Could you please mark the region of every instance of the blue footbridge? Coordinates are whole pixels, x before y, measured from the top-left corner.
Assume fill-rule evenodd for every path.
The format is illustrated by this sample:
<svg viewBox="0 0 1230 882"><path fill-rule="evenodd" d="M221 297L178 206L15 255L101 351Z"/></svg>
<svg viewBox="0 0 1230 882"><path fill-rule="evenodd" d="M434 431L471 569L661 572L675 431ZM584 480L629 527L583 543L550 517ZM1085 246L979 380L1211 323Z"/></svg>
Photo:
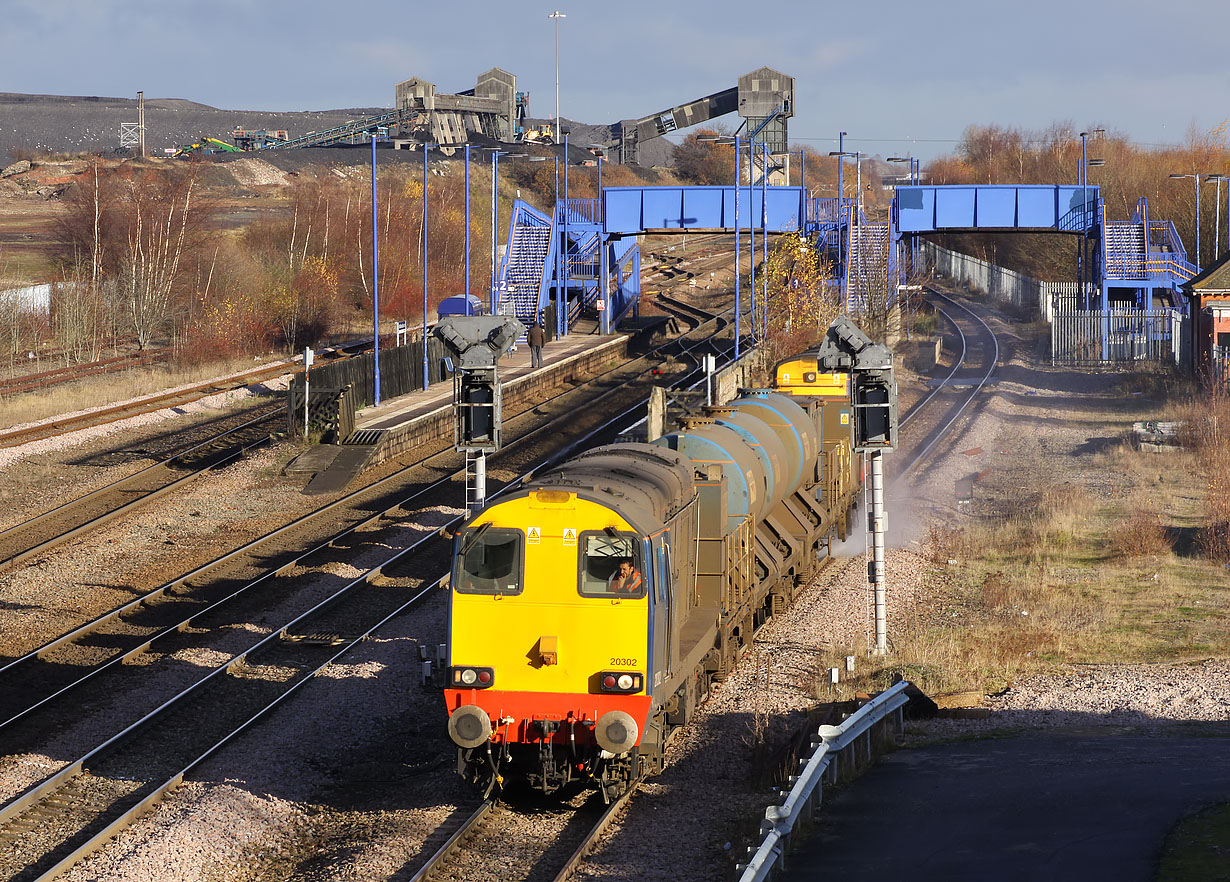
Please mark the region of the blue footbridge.
<svg viewBox="0 0 1230 882"><path fill-rule="evenodd" d="M750 186L605 187L599 199L560 199L549 215L518 199L514 205L505 254L498 276L499 309L527 321L554 313L557 333L566 334L581 315L596 317L601 333L608 333L637 305L641 294L639 236L650 234L712 233L754 229L757 233L806 235L834 263L834 284L848 312L858 314L878 305L891 307L910 270L911 239L932 234L966 232L1046 232L1070 234L1080 243L1084 309L1106 311L1123 307L1188 309L1180 287L1199 272L1189 259L1172 222L1150 218L1147 201L1141 198L1129 222L1108 222L1099 187L1075 185L915 185L898 187L886 219L870 219L852 199L809 198L801 186Z"/></svg>

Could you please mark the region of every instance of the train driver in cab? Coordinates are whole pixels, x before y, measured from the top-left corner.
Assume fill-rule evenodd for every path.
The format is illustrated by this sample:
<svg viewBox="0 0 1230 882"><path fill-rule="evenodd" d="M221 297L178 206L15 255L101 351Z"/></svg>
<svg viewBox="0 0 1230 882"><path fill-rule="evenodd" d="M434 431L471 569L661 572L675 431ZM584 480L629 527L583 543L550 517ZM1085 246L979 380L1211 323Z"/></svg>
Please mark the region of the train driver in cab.
<svg viewBox="0 0 1230 882"><path fill-rule="evenodd" d="M642 586L642 576L634 567L630 558L623 558L610 578L608 585L610 593L618 595L636 595L640 593Z"/></svg>

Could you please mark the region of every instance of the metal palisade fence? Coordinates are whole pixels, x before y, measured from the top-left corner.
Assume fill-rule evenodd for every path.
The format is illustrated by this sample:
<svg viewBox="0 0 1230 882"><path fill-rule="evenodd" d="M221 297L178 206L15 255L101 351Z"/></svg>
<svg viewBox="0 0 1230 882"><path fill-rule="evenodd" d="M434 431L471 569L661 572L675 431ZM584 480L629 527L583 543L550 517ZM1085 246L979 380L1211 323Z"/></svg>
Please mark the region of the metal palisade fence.
<svg viewBox="0 0 1230 882"><path fill-rule="evenodd" d="M1213 383L1224 388L1230 387L1230 346L1220 346L1214 345L1212 348L1210 366L1210 378Z"/></svg>
<svg viewBox="0 0 1230 882"><path fill-rule="evenodd" d="M1071 309L1056 304L1052 316L1051 330L1052 364L1078 366L1149 361L1183 364L1187 357L1188 320L1180 310L1169 308L1147 309L1115 308L1107 311Z"/></svg>
<svg viewBox="0 0 1230 882"><path fill-rule="evenodd" d="M353 422L353 412L373 404L375 363L372 352L311 368L310 386L312 402L309 406L313 427L331 430L333 443L343 443ZM382 401L423 389L424 356L420 333L404 345L380 349L381 393ZM302 427L304 378L302 372L294 377L288 392L288 429L293 433ZM435 384L446 378L444 363L448 351L439 340L429 336L427 343L427 366L429 384Z"/></svg>

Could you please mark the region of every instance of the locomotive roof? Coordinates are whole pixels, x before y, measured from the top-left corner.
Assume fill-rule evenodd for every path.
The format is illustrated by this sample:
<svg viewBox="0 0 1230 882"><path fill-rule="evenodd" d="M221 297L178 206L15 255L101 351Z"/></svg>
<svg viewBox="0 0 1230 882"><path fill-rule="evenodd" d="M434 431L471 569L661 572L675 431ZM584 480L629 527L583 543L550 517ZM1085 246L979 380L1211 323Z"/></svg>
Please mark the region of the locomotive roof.
<svg viewBox="0 0 1230 882"><path fill-rule="evenodd" d="M665 448L643 443L624 443L596 448L536 476L528 489L543 487L571 489L586 497L610 507L643 532L656 532L695 496L692 464L686 457Z"/></svg>

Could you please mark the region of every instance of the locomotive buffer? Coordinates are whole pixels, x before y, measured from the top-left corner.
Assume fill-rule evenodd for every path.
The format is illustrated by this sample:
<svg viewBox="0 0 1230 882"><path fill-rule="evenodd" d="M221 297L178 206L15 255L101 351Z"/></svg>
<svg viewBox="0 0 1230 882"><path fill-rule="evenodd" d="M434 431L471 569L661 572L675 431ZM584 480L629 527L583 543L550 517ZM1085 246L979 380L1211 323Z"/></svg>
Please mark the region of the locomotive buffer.
<svg viewBox="0 0 1230 882"><path fill-rule="evenodd" d="M454 376L455 449L465 454L467 467L466 488L467 519L483 507L486 495L486 454L500 449L501 403L501 385L498 374L498 360L525 331L524 325L515 318L504 316L456 316L443 319L435 326L433 334L445 344L456 361L446 360L446 367Z"/></svg>
<svg viewBox="0 0 1230 882"><path fill-rule="evenodd" d="M892 353L885 345L875 343L847 317L841 316L831 324L817 353L820 370L850 374L851 380L853 450L867 455L871 498L868 527L871 538L872 559L868 567L868 578L874 592L875 655L887 654L884 548L886 528L883 494L883 453L895 449L898 438L897 395Z"/></svg>

